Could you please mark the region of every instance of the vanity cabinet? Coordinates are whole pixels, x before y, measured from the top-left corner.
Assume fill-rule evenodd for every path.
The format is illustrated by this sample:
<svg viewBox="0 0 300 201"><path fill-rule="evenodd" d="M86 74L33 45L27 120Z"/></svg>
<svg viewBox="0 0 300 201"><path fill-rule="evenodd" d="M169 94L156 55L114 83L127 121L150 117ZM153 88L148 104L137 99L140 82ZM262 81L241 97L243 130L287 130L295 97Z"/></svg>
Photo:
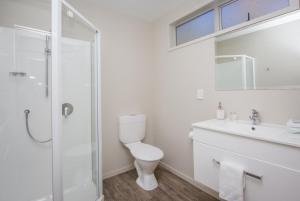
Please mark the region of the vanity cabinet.
<svg viewBox="0 0 300 201"><path fill-rule="evenodd" d="M246 132L243 133L241 129L237 129L236 132L232 132L224 127L224 132L220 126L214 131L213 121L210 121L210 127L203 123L193 125L193 134L194 172L194 180L218 192L219 171L220 167L219 162L226 161L230 161L242 165L250 175L245 175L246 188L245 189L245 201L300 201L300 147L296 146L298 142L298 137L295 138L295 146L290 144L285 144L283 139L282 143L270 141L256 137L254 132L253 137L249 131L249 137ZM277 132L282 134L284 130ZM241 131L241 135L238 135L239 131ZM267 132L268 128L263 130ZM273 133L270 133L270 138ZM290 138L291 142L294 140Z"/></svg>

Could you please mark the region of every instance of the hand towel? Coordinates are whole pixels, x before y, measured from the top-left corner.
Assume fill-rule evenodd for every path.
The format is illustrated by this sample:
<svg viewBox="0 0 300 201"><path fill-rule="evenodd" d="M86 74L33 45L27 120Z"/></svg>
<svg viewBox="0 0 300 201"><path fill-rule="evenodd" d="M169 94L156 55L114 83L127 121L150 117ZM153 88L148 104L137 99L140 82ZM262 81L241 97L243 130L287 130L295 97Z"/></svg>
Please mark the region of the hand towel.
<svg viewBox="0 0 300 201"><path fill-rule="evenodd" d="M300 128L298 128L288 127L288 132L294 134L300 134Z"/></svg>
<svg viewBox="0 0 300 201"><path fill-rule="evenodd" d="M292 122L295 123L300 123L300 119L292 119Z"/></svg>
<svg viewBox="0 0 300 201"><path fill-rule="evenodd" d="M297 122L300 120L289 120L287 123L287 127L290 128L300 128L300 122Z"/></svg>
<svg viewBox="0 0 300 201"><path fill-rule="evenodd" d="M243 201L244 199L244 191L245 183L244 168L240 166L237 164L225 161L220 163L219 185L219 197L227 201Z"/></svg>

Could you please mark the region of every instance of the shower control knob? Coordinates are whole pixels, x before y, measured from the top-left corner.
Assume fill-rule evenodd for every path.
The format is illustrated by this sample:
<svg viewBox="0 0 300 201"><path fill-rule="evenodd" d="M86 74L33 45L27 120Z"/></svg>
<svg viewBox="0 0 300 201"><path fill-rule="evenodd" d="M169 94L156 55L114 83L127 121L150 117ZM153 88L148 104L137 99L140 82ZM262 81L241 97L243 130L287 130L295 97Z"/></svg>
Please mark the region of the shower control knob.
<svg viewBox="0 0 300 201"><path fill-rule="evenodd" d="M62 115L66 118L72 114L74 109L72 104L68 103L64 103L62 106Z"/></svg>

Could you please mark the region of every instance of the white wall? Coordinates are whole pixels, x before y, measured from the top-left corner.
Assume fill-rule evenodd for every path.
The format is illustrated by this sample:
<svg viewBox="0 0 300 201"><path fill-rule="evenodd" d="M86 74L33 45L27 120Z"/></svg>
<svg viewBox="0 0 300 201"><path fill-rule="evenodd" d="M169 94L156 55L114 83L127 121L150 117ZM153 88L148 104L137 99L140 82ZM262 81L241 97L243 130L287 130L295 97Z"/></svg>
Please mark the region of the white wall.
<svg viewBox="0 0 300 201"><path fill-rule="evenodd" d="M79 9L85 16L98 26L102 33L102 85L103 131L103 172L104 176L112 175L120 169L131 166L132 158L128 150L123 146L119 140L118 131L118 116L123 114L142 113L147 114L147 141L151 143L153 117L152 119L153 87L153 39L153 30L151 24L145 22L132 17L116 13L109 10L96 7L92 2L88 3L84 3L79 0L70 1L74 7Z"/></svg>
<svg viewBox="0 0 300 201"><path fill-rule="evenodd" d="M188 139L188 133L192 123L208 119L214 118L218 102L222 101L224 107L227 112L237 112L240 118L247 120L250 113L250 108L256 108L261 114L263 121L284 124L291 117L300 117L300 91L244 91L216 92L214 84L214 65L215 47L213 38L202 41L189 46L172 51L168 51L169 45L169 24L196 8L197 4L193 4L181 8L160 19L155 24L155 82L155 113L154 117L155 121L154 131L155 135L155 144L161 148L165 153L164 162L177 170L190 177L193 177L192 142ZM196 100L196 88L205 89L205 99L201 101Z"/></svg>
<svg viewBox="0 0 300 201"><path fill-rule="evenodd" d="M12 27L14 24L26 26L49 31L51 27L51 1L49 0L40 1L36 0L0 0L0 7L1 10L0 15L0 22L1 26Z"/></svg>

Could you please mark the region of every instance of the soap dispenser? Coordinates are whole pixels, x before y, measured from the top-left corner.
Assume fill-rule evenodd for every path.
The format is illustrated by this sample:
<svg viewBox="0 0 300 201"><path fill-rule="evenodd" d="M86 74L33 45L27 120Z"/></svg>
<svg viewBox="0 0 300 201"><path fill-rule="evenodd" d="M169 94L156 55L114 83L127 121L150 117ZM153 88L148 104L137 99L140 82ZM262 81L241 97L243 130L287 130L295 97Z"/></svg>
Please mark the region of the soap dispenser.
<svg viewBox="0 0 300 201"><path fill-rule="evenodd" d="M224 120L225 118L225 111L224 110L221 102L219 102L218 108L216 112L216 118L219 120Z"/></svg>

